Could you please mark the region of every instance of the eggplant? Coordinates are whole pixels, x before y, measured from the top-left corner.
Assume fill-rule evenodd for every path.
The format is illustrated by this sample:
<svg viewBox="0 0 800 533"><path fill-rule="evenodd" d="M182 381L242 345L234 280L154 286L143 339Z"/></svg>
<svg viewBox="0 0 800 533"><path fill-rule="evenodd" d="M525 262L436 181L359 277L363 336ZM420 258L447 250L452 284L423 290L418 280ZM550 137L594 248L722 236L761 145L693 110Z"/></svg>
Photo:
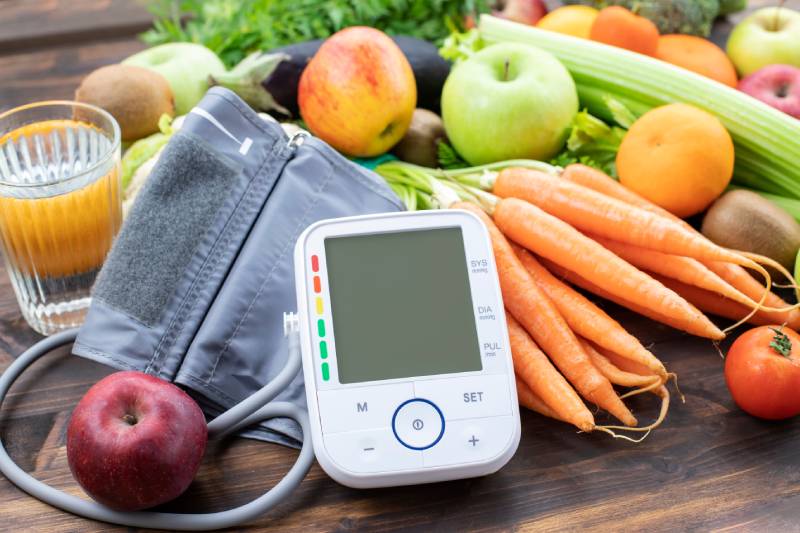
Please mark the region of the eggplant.
<svg viewBox="0 0 800 533"><path fill-rule="evenodd" d="M212 85L221 85L233 90L253 107L262 111L275 112L294 118L299 117L297 94L300 76L325 39L317 39L273 49L263 53L257 52L249 56L227 73L214 76L210 80ZM437 47L426 41L408 36L393 36L392 38L403 52L411 65L417 85L417 106L439 114L442 87L450 71L450 64L439 55Z"/></svg>
<svg viewBox="0 0 800 533"><path fill-rule="evenodd" d="M436 46L429 42L408 36L392 36L393 39L404 53L410 64L414 73L417 89L417 107L429 110L439 115L442 89L450 70L450 63L441 57Z"/></svg>

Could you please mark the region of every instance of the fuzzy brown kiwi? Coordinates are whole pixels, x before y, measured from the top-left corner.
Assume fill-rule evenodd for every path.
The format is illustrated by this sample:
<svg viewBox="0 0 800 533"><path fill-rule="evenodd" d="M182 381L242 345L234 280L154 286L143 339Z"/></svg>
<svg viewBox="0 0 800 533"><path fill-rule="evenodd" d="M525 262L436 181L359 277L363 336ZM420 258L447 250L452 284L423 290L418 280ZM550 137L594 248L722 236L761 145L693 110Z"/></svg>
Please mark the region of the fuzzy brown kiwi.
<svg viewBox="0 0 800 533"><path fill-rule="evenodd" d="M437 114L425 109L417 108L413 114L411 123L405 135L391 151L403 161L427 167L436 168L438 164L438 143L447 138L442 120Z"/></svg>
<svg viewBox="0 0 800 533"><path fill-rule="evenodd" d="M133 141L157 132L159 119L165 113L174 117L174 101L171 89L167 81L161 74L138 66L115 64L99 68L85 77L76 91L75 96L77 101L94 105L105 109L116 119L120 126L122 141Z"/></svg>
<svg viewBox="0 0 800 533"><path fill-rule="evenodd" d="M775 260L789 270L793 269L795 258L800 247L800 224L787 212L754 192L745 190L735 190L726 193L713 204L705 215L702 225L702 233L716 244L728 248L759 254ZM774 269L768 268L773 276L778 276Z"/></svg>

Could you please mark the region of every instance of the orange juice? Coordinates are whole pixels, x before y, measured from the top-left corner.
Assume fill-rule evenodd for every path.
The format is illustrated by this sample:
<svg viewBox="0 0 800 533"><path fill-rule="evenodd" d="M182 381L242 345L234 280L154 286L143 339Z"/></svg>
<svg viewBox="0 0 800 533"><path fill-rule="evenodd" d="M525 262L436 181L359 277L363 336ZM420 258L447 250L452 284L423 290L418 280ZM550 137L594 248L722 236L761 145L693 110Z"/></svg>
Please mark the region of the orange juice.
<svg viewBox="0 0 800 533"><path fill-rule="evenodd" d="M119 143L98 125L84 120L87 109L73 110L70 116L82 119L63 118L37 121L11 130L0 138L0 229L6 265L25 318L40 332L49 333L80 321L89 303L89 291L121 224Z"/></svg>

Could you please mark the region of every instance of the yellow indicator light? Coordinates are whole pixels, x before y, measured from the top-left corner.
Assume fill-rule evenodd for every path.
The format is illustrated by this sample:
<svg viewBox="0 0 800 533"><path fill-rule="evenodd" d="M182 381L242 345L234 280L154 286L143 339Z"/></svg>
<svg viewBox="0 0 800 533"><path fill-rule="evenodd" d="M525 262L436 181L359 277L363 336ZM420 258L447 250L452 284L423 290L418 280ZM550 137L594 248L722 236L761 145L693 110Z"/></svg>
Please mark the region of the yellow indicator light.
<svg viewBox="0 0 800 533"><path fill-rule="evenodd" d="M316 311L318 315L322 315L323 313L323 301L321 297L317 297L316 300Z"/></svg>

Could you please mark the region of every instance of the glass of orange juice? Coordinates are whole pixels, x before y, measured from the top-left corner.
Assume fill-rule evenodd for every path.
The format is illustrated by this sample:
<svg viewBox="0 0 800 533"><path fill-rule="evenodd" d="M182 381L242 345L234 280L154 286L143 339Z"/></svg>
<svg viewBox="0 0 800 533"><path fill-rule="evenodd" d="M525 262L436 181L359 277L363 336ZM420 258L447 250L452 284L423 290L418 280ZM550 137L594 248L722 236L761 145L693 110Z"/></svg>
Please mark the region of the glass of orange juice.
<svg viewBox="0 0 800 533"><path fill-rule="evenodd" d="M121 223L120 158L120 129L113 117L100 108L75 102L53 101L26 105L0 114L0 233L5 264L23 316L33 329L45 335L82 324L90 300L90 290Z"/></svg>

